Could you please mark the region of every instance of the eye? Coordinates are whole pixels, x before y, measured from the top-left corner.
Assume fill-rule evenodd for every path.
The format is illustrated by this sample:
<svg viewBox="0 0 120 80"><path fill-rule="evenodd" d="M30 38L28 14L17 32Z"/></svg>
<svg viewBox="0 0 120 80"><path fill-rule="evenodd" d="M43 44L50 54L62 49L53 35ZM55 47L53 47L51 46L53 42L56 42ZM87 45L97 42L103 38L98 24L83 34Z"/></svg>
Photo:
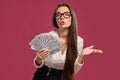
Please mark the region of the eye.
<svg viewBox="0 0 120 80"><path fill-rule="evenodd" d="M58 17L62 15L60 13L55 13L57 14L54 16Z"/></svg>
<svg viewBox="0 0 120 80"><path fill-rule="evenodd" d="M71 13L69 12L65 12L64 15L67 16L71 16Z"/></svg>

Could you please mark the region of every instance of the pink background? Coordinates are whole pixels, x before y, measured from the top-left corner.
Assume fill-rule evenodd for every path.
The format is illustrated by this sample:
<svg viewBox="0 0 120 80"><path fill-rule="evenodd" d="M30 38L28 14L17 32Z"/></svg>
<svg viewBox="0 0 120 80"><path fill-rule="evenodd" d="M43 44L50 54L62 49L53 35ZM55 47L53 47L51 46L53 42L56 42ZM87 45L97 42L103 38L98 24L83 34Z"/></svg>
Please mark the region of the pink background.
<svg viewBox="0 0 120 80"><path fill-rule="evenodd" d="M35 68L33 64L33 60L36 52L31 50L29 45L28 44L31 39L36 35L42 32L47 32L53 29L54 29L52 25L52 20L51 20L53 12L57 4L66 2L70 4L75 10L77 14L78 21L79 27L79 35L84 38L85 45L84 47L88 46L93 45L97 48L103 49L104 53L99 55L98 54L89 56L85 59L85 63L81 70L75 75L76 80L120 80L119 71L120 73L120 61L119 63L120 49L120 36L118 36L120 33L120 9L119 2L116 0L73 0L75 1L69 0L38 0L0 0L0 55L0 80L31 80L34 72L36 68Z"/></svg>

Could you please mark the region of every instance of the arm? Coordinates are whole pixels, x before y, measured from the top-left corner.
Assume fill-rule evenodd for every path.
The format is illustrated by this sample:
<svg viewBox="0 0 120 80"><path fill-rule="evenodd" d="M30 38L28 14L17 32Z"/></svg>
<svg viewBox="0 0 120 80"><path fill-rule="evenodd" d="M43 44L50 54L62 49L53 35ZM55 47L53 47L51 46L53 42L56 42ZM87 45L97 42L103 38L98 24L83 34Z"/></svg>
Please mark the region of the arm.
<svg viewBox="0 0 120 80"><path fill-rule="evenodd" d="M97 53L103 53L103 51L98 49L93 49L93 46L88 47L84 48L80 55L78 57L75 62L75 68L74 69L75 73L79 71L84 63L84 58L85 60L86 56Z"/></svg>
<svg viewBox="0 0 120 80"><path fill-rule="evenodd" d="M80 37L78 37L78 53L79 53L79 56L77 58L75 62L75 67L74 70L75 72L79 71L84 63L84 59L86 58L86 56L90 55L95 53L103 53L103 51L99 49L93 49L94 46L87 47L83 49L83 39L81 39ZM83 50L82 50L83 49Z"/></svg>
<svg viewBox="0 0 120 80"><path fill-rule="evenodd" d="M83 46L83 37L82 39L79 35L78 37L78 41L77 39L78 43L77 41L78 52L78 56L75 62L74 67L74 71L75 73L79 71L82 67L84 63L83 60L82 56L81 58L79 58L82 52Z"/></svg>
<svg viewBox="0 0 120 80"><path fill-rule="evenodd" d="M81 69L84 64L83 60L82 59L80 63L79 60L79 56L78 56L75 62L74 67L74 72L76 73Z"/></svg>

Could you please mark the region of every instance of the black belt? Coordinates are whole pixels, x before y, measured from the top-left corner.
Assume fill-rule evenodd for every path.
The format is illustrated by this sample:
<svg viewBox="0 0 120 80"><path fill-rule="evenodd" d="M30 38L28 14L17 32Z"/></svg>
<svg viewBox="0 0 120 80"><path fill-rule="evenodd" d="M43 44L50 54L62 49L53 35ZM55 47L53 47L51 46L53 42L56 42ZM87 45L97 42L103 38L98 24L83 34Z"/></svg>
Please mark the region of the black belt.
<svg viewBox="0 0 120 80"><path fill-rule="evenodd" d="M37 71L39 74L46 76L54 75L59 76L61 76L62 72L62 70L53 68L50 68L44 65L42 68L38 68Z"/></svg>

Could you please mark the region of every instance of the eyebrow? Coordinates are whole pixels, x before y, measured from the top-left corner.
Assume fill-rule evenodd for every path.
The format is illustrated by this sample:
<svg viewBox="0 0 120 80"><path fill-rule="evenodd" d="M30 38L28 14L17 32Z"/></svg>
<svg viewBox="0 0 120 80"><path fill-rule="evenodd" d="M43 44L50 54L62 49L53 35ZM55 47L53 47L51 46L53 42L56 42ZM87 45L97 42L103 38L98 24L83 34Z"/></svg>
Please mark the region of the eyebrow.
<svg viewBox="0 0 120 80"><path fill-rule="evenodd" d="M62 12L57 11L59 12L55 12L57 13L61 13ZM68 12L70 12L70 11L66 11L62 13Z"/></svg>

